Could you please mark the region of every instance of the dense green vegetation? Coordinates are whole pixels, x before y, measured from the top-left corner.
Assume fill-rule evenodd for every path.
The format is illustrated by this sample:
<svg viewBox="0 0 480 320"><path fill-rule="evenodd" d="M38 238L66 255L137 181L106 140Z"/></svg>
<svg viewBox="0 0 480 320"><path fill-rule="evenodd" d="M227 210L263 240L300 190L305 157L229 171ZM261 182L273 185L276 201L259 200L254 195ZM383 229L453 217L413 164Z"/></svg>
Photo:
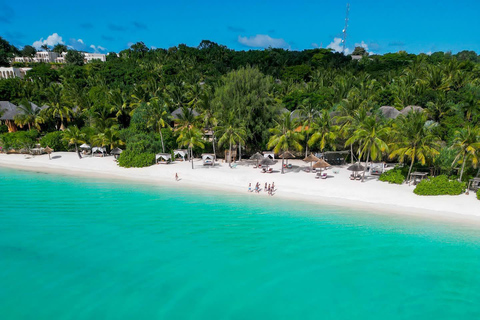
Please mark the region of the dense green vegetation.
<svg viewBox="0 0 480 320"><path fill-rule="evenodd" d="M480 200L480 189L478 190L477 191L476 196L477 194L477 199Z"/></svg>
<svg viewBox="0 0 480 320"><path fill-rule="evenodd" d="M394 184L401 184L405 181L406 177L406 174L402 168L397 167L395 168L387 171L381 174L379 178L380 181L386 182Z"/></svg>
<svg viewBox="0 0 480 320"><path fill-rule="evenodd" d="M466 185L464 182L460 182L456 180L451 180L445 175L438 176L422 180L416 187L413 192L418 195L458 195L463 193L466 189Z"/></svg>
<svg viewBox="0 0 480 320"><path fill-rule="evenodd" d="M458 176L459 181L476 175L480 146L480 59L474 52L466 51L455 54L440 52L416 55L403 52L366 56L359 61L353 61L351 57L325 49L294 51L278 49L235 51L209 41L202 41L198 47L180 45L167 49L149 49L141 42L117 54L108 54L106 63L94 62L83 65L75 51L70 52L65 65L35 64L25 79L0 80L0 98L25 107L15 121L23 130L36 128L42 137L42 144L52 143L60 150L76 147L82 142L111 149L118 146L129 151L119 160L120 165L150 165L151 154L171 151L177 147L187 148L191 154L214 151L219 155L236 150L249 154L266 149L304 153L332 150L350 150L352 160L374 161L379 160L405 163L409 174L418 165L433 168L435 172ZM410 105L423 107L423 111L404 112L394 120L383 117L380 107L389 105L399 111ZM19 50L1 40L0 61L6 61ZM12 143L11 134L2 134L3 148L19 147L22 143ZM49 107L39 111L28 109L28 101ZM57 130L65 133L48 134Z"/></svg>

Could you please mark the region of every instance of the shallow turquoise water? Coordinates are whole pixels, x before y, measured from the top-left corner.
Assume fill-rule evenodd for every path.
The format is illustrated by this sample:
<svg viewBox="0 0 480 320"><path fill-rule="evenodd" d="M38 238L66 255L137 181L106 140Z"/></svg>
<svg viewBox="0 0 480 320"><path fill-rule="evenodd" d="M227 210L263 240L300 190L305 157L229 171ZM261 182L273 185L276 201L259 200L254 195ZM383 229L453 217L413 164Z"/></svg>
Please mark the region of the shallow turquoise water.
<svg viewBox="0 0 480 320"><path fill-rule="evenodd" d="M480 234L476 228L396 216L378 215L338 208L306 205L256 195L234 196L217 196L212 192L199 192L106 181L98 181L0 168L0 319L480 319Z"/></svg>

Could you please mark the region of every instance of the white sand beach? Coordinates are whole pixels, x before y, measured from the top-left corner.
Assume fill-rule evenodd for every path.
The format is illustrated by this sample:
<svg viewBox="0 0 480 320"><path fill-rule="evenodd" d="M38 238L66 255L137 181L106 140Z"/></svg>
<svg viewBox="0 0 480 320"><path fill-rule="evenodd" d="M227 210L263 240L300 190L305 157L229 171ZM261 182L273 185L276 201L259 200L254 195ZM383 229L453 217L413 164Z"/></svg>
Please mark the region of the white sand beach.
<svg viewBox="0 0 480 320"><path fill-rule="evenodd" d="M160 164L145 168L120 168L112 156L102 157L85 157L80 160L75 152L54 152L50 161L48 155L30 156L15 154L0 154L0 166L22 169L86 176L128 179L163 185L171 184L188 187L220 190L248 194L248 185L252 182L252 189L258 181L263 189L264 183L275 183L276 190L274 197L288 198L293 200L315 202L321 204L355 207L384 212L392 212L410 215L461 220L466 218L480 221L480 202L472 191L469 195L451 196L418 196L413 193L414 186L402 185L394 185L378 181L378 176L367 176L366 182L350 181L347 166L335 167L337 173L327 169L328 179L315 179L315 174L303 172L299 169L309 165L300 160L290 160L296 170L287 170L285 174L281 174L281 160L273 166L274 173L263 173L258 169L253 169L254 163L249 161L240 162L235 168L229 168L228 164L220 162L214 167L204 166L199 158L194 161L195 170L192 170L190 162L177 162L170 164ZM268 197L267 193L262 191L257 197ZM179 175L180 181L175 181L175 173Z"/></svg>

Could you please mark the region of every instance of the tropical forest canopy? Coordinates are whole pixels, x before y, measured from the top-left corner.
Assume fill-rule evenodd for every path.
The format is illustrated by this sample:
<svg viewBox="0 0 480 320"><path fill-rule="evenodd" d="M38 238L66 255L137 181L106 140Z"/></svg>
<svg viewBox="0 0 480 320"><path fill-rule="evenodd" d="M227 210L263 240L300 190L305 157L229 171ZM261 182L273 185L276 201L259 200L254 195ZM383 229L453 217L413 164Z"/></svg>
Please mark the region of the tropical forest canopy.
<svg viewBox="0 0 480 320"><path fill-rule="evenodd" d="M112 146L125 145L127 151L152 154L167 149L185 147L197 152L214 148L216 144L201 138L205 129L211 129L222 151L242 144L248 154L267 149L300 151L349 150L363 158L404 160L424 164L442 163L444 169L466 164L465 170L473 170L479 153L462 150L461 130L474 130L462 134L477 136L480 117L480 57L473 51L463 51L456 54L437 52L430 55L402 52L368 56L366 52L357 50L364 58L352 61L351 56L325 49L294 51L275 49L236 51L209 41L202 41L198 47L189 47L183 44L167 49L150 49L140 42L121 52L107 54L107 61L84 64L76 58L64 65L33 64L25 79L0 79L0 100L22 105L27 101L49 108L18 121L20 126L37 129L40 135L75 126L82 135L77 140L97 139L99 144ZM411 106L421 106L425 112L401 116L395 120L383 118L378 111L381 106L391 106L398 110ZM19 51L0 38L0 62L4 64ZM178 108L182 111L173 123L171 113ZM383 142L371 138L372 134ZM76 52L68 52L73 58Z"/></svg>

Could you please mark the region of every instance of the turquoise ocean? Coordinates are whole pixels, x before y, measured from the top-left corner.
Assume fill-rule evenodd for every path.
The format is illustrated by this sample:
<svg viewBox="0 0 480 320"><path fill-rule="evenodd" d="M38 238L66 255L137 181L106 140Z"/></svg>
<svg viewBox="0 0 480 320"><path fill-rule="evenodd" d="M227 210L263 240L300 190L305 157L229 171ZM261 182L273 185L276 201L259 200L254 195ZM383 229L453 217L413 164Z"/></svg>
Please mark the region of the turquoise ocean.
<svg viewBox="0 0 480 320"><path fill-rule="evenodd" d="M0 319L359 319L480 319L480 227L388 214L378 214L345 208L308 204L256 195L219 195L217 191L198 190L146 185L120 181L57 175L0 168Z"/></svg>

